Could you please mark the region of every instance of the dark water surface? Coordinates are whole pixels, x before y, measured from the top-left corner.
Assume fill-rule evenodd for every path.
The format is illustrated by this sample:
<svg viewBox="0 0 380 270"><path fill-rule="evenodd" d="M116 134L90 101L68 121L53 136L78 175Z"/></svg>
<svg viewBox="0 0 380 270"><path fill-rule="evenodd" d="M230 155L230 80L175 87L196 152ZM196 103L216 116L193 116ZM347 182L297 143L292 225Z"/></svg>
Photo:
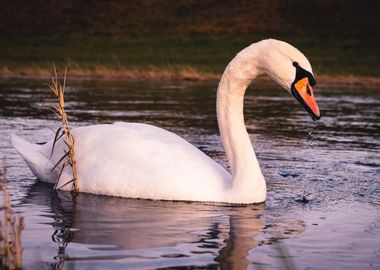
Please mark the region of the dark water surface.
<svg viewBox="0 0 380 270"><path fill-rule="evenodd" d="M0 84L0 150L7 159L8 176L13 205L25 217L26 227L23 233L24 269L194 269L204 268L219 269L380 269L380 88L318 88L316 92L323 118L315 123L286 92L272 85L252 87L247 94L245 106L246 124L268 185L268 196L265 204L240 207L194 203L137 200L80 194L75 201L69 193L54 191L50 185L39 183L9 143L9 134L13 132L35 142L44 142L53 137L53 132L59 125L54 115L46 109L46 103L55 102L43 81L21 80L2 80ZM216 84L71 81L66 93L66 105L72 127L90 124L120 121L145 122L165 128L182 136L226 167L227 163L218 132L215 113L215 94Z"/></svg>

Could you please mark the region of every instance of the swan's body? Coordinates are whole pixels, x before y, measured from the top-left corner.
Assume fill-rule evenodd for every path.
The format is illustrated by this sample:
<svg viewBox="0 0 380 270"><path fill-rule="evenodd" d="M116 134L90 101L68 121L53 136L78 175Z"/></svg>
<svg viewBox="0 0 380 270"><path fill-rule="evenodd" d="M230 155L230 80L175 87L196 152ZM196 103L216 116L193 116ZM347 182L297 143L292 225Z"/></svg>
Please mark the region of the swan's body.
<svg viewBox="0 0 380 270"><path fill-rule="evenodd" d="M123 123L119 123L89 126L77 128L72 131L75 141L76 156L78 164L78 183L80 191L91 193L134 198L143 198L173 200L196 200L221 201L222 190L227 190L231 183L231 177L223 168L202 152L180 137L163 129L150 125L145 124ZM42 145L34 145L26 159L29 167L36 168L35 163L47 165L36 170L32 169L35 175L43 181L55 183L61 166L51 173L51 169L62 156L63 142L61 141L55 147L54 155L49 159L52 147L52 142ZM61 186L72 178L71 168L66 168L57 186ZM20 138L13 136L13 145L19 145L24 144L27 148L27 143ZM67 185L63 189L70 190L72 185Z"/></svg>
<svg viewBox="0 0 380 270"><path fill-rule="evenodd" d="M239 53L228 65L222 77L218 88L217 101L218 123L231 170L231 174L202 152L180 137L170 132L154 126L144 124L120 123L82 127L73 130L78 174L78 188L82 192L124 197L150 199L202 201L237 203L242 204L264 202L266 195L266 185L244 124L243 109L244 92L255 76L266 74L289 91L295 83L298 92L298 70L292 66L296 61L309 76L312 72L309 62L297 49L284 42L273 40L264 40L248 47ZM34 174L42 181L56 183L61 166L53 167L61 158L66 148L62 140L58 141L51 157L52 141L44 145L31 144L16 135L12 135L12 143L24 159ZM63 186L72 179L71 169L66 166L56 187L71 190L71 185ZM307 103L317 119L320 111L316 112L313 104Z"/></svg>

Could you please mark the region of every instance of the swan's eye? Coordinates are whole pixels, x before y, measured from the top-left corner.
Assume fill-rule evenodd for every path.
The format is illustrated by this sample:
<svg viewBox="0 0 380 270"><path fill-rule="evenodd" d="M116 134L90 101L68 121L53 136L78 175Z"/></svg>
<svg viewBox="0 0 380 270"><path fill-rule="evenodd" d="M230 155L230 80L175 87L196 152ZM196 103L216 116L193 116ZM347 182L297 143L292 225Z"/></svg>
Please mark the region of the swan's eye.
<svg viewBox="0 0 380 270"><path fill-rule="evenodd" d="M299 66L298 62L294 61L293 64L294 67L298 67Z"/></svg>

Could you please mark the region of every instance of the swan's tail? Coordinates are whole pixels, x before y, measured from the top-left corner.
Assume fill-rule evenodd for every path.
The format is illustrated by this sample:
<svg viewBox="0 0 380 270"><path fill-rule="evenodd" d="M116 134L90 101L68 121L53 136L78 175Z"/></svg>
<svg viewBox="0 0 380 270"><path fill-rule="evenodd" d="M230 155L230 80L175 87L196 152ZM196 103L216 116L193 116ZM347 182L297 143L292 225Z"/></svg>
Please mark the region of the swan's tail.
<svg viewBox="0 0 380 270"><path fill-rule="evenodd" d="M11 142L13 146L18 152L22 157L28 166L31 170L40 180L49 182L49 178L50 171L48 168L48 157L45 156L43 152L44 147L41 145L31 143L27 141L15 134L11 134Z"/></svg>

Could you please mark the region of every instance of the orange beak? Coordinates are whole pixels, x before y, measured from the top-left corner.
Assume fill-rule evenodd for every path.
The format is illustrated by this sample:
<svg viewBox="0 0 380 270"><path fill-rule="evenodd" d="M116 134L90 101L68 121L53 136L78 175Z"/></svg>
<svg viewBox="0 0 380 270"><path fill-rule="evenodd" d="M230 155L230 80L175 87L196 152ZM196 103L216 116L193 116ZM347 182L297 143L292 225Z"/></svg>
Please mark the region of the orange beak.
<svg viewBox="0 0 380 270"><path fill-rule="evenodd" d="M320 111L315 99L312 87L311 86L307 77L305 77L293 83L292 86L291 91L293 95L301 104L305 109L308 113L309 112L313 120L318 120L321 116Z"/></svg>

